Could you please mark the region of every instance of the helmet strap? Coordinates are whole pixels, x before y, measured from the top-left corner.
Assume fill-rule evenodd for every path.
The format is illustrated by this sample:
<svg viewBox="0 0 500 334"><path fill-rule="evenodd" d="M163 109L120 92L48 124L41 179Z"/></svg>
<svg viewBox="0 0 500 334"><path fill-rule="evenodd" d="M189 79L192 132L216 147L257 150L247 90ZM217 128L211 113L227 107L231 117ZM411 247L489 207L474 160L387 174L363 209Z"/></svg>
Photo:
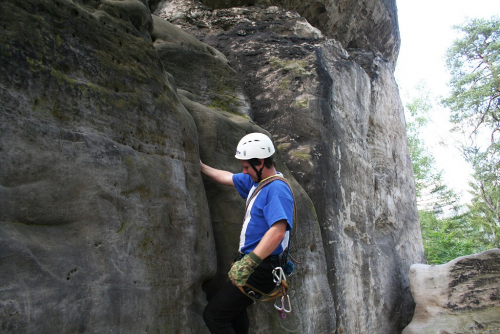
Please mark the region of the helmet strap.
<svg viewBox="0 0 500 334"><path fill-rule="evenodd" d="M258 178L258 182L260 182L262 179L262 170L263 170L265 166L264 164L260 170L259 171L256 167L254 163L250 160L248 160L248 161L250 165L256 173Z"/></svg>

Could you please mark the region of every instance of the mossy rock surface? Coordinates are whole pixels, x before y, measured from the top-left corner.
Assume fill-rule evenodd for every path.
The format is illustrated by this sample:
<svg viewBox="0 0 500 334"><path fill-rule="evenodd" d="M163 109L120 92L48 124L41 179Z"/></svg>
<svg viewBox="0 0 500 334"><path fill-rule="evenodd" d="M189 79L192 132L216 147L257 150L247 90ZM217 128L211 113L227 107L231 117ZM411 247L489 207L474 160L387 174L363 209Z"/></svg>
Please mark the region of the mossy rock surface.
<svg viewBox="0 0 500 334"><path fill-rule="evenodd" d="M0 246L0 320L2 333L151 332L172 333L181 328L194 333L204 328L201 316L205 296L201 288L204 281L215 274L216 261L210 217L199 169L198 139L194 120L179 101L172 78L166 72L151 39L152 19L147 5L140 1L29 1L8 0L0 2L0 101Z"/></svg>

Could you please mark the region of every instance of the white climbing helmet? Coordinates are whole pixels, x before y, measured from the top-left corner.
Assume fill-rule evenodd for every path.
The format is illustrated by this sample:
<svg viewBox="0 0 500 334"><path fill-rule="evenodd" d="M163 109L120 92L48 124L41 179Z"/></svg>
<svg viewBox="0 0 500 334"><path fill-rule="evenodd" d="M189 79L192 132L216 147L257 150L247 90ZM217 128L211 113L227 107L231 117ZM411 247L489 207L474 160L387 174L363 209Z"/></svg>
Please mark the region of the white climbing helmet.
<svg viewBox="0 0 500 334"><path fill-rule="evenodd" d="M247 160L255 158L264 159L271 156L275 153L275 149L273 144L271 140L267 135L260 133L252 133L243 137L240 141L237 147L235 157L240 160Z"/></svg>

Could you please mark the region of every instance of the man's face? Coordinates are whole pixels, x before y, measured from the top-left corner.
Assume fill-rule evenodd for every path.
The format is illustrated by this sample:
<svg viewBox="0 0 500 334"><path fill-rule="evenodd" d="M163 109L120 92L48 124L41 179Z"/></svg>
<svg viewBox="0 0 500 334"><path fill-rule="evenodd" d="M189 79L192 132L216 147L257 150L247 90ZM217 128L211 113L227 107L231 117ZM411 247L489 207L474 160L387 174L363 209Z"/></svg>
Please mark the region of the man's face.
<svg viewBox="0 0 500 334"><path fill-rule="evenodd" d="M245 174L249 175L254 182L259 182L257 174L253 168L251 166L249 162L244 160L240 160L242 166L242 170L243 174ZM264 161L259 159L259 165L256 165L257 170L261 170L260 169L262 166L263 162Z"/></svg>

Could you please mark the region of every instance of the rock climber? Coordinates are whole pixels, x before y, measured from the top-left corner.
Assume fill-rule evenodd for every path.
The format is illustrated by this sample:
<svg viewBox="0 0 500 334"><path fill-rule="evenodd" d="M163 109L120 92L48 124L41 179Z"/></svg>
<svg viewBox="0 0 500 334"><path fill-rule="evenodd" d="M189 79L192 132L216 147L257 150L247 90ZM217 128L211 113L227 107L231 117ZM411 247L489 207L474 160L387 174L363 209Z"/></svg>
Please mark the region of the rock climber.
<svg viewBox="0 0 500 334"><path fill-rule="evenodd" d="M276 171L273 155L275 150L273 143L267 135L259 133L252 133L243 137L237 146L235 157L241 161L242 173L234 174L230 172L213 168L200 161L201 172L217 182L224 185L234 186L241 196L250 201L247 206L239 242L239 256L232 266L228 274L229 279L208 303L203 314L205 322L211 333L247 333L249 328L249 322L246 309L254 301L242 291L242 287L249 286L267 294L277 286L273 280L273 269L281 265L283 254L289 244L290 233L293 227L293 210L294 202L291 190L285 182L278 181L269 183L259 189L255 196L251 198L253 192L257 189L259 184L267 179L283 175Z"/></svg>

